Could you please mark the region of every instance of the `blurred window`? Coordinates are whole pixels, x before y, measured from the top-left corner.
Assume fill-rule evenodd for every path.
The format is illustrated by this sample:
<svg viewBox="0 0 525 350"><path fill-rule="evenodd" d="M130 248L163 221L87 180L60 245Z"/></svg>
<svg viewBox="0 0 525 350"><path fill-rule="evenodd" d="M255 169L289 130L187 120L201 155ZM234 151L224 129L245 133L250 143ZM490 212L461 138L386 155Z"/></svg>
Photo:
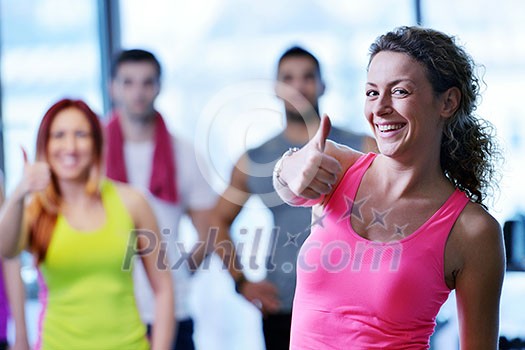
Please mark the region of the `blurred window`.
<svg viewBox="0 0 525 350"><path fill-rule="evenodd" d="M31 158L34 153L37 128L44 113L51 104L64 97L82 98L99 114L101 111L102 101L100 79L100 57L96 1L88 0L71 1L67 0L1 0L0 5L0 34L1 49L2 107L6 187L8 195L20 177L23 163L20 146L25 147Z"/></svg>
<svg viewBox="0 0 525 350"><path fill-rule="evenodd" d="M525 212L525 186L521 185L520 179L525 179L525 164L522 160L525 153L525 114L523 108L523 82L525 82L525 46L522 41L525 36L525 2L518 0L510 0L498 2L490 1L468 0L459 2L452 0L437 1L423 1L422 12L425 25L439 29L456 36L480 67L485 83L482 100L477 114L493 123L496 128L499 140L504 149L505 163L501 170L503 175L500 189L490 210L501 223L519 213Z"/></svg>

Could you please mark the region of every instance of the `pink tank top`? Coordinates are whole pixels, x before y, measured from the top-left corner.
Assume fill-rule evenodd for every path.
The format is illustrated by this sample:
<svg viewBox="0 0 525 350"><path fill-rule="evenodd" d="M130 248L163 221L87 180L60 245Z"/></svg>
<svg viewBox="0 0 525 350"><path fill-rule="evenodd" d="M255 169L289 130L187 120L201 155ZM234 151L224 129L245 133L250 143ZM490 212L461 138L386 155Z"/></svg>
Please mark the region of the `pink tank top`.
<svg viewBox="0 0 525 350"><path fill-rule="evenodd" d="M352 228L350 218L357 219L360 211L353 204L362 177L377 155L370 153L361 157L346 173L325 208L321 218L315 218L311 234L301 248L297 263L297 285L293 308L291 342L291 349L428 349L430 337L435 327L435 318L440 308L448 297L450 290L445 283L444 270L444 254L447 238L457 218L469 200L463 192L456 190L433 216L412 234L398 241L385 243L370 241L358 235Z"/></svg>

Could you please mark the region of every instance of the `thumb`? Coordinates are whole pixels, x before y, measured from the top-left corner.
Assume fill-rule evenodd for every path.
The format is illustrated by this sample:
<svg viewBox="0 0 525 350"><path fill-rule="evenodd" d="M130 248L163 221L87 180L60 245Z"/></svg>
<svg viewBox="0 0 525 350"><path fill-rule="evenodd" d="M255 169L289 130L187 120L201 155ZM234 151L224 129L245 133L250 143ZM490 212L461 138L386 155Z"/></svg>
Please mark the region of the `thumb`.
<svg viewBox="0 0 525 350"><path fill-rule="evenodd" d="M29 162L26 150L25 149L23 146L20 146L21 150L23 155L24 165L28 164Z"/></svg>
<svg viewBox="0 0 525 350"><path fill-rule="evenodd" d="M328 116L329 115L324 114L321 119L321 120L319 128L314 136L312 140L319 151L324 152L326 140L331 130L331 122Z"/></svg>

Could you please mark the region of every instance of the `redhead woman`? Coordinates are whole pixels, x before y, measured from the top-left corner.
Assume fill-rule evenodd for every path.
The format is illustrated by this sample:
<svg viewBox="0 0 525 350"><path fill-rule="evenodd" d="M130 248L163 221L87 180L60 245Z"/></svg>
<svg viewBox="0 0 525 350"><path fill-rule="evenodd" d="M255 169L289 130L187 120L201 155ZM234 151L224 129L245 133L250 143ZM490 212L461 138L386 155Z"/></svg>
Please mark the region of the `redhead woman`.
<svg viewBox="0 0 525 350"><path fill-rule="evenodd" d="M156 220L145 199L131 187L102 178L103 133L97 115L81 100L63 99L51 106L44 116L39 128L36 146L36 162L30 162L24 152L25 164L22 179L4 205L0 215L0 255L7 257L15 256L23 249L28 249L34 256L40 276L40 297L42 308L39 324L39 333L36 349L149 349L145 326L141 322L135 303L131 270L123 268L126 254L146 247L152 252L141 256L156 296L156 325L150 349L166 349L172 340L173 319L172 315L173 299L171 278L168 269L158 269L159 247L151 242L154 236L159 242Z"/></svg>
<svg viewBox="0 0 525 350"><path fill-rule="evenodd" d="M448 35L430 28L402 27L381 36L371 45L366 86L364 90L366 118L375 136L380 152L364 154L326 139L331 126L328 117L324 117L318 133L305 147L283 158L275 169L274 184L282 198L291 204L313 206L315 224L298 257L297 287L293 307L291 349L428 349L430 337L434 330L436 315L452 289L456 291L461 350L498 349L499 306L505 263L500 225L488 211L485 202L495 184L495 165L499 155L490 124L475 115L480 84L472 58Z"/></svg>

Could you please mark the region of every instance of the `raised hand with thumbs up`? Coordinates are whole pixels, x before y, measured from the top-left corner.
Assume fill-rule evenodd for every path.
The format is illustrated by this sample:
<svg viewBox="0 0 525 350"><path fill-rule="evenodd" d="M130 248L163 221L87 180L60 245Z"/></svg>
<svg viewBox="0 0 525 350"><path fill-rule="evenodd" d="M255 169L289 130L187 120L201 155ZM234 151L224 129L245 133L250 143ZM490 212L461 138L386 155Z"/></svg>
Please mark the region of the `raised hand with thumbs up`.
<svg viewBox="0 0 525 350"><path fill-rule="evenodd" d="M348 164L341 164L342 160L346 163L349 158L343 155L356 152L342 145L338 145L327 139L331 129L331 123L328 115L323 115L319 128L314 137L301 149L286 155L277 163L274 175L274 185L277 191L283 200L292 205L302 205L309 206L320 202L324 195L330 194L340 178L344 168L346 168Z"/></svg>
<svg viewBox="0 0 525 350"><path fill-rule="evenodd" d="M4 204L0 213L0 227L2 231L2 243L0 246L0 255L8 258L16 256L24 247L27 240L27 227L26 223L23 219L24 213L24 206L25 200L28 195L42 191L49 185L51 176L50 169L47 163L39 161L32 163L29 161L26 150L21 147L24 163L24 169L22 178L16 187L12 194Z"/></svg>
<svg viewBox="0 0 525 350"><path fill-rule="evenodd" d="M41 161L37 161L33 163L29 162L26 150L22 147L23 158L24 160L24 165L23 176L16 189L15 194L22 198L29 194L45 190L45 188L49 185L51 177L51 173L49 165L45 162Z"/></svg>

